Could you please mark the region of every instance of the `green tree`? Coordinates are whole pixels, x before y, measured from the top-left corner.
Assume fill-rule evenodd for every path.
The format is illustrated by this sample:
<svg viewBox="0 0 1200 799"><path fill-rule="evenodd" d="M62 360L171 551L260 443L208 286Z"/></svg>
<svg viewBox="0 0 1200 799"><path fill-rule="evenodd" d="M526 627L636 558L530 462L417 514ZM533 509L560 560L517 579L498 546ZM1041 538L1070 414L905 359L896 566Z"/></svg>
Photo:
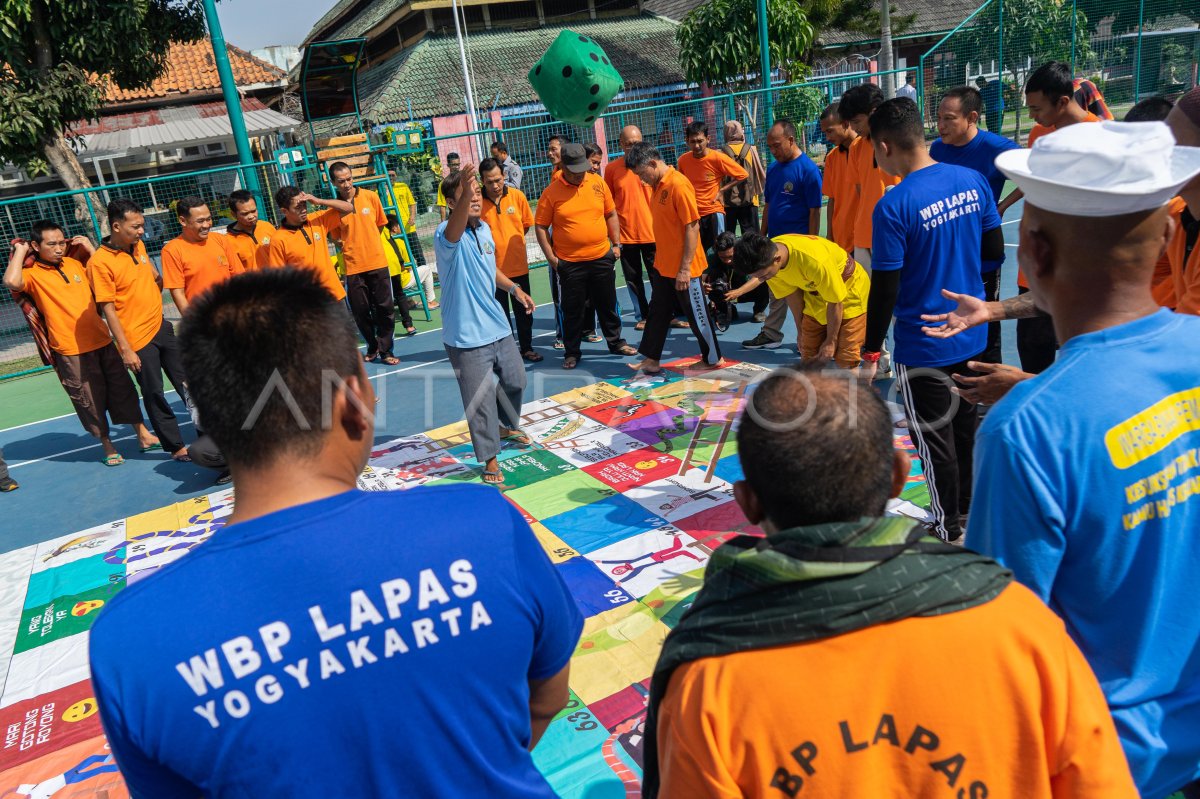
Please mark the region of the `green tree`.
<svg viewBox="0 0 1200 799"><path fill-rule="evenodd" d="M1087 16L1068 0L1003 0L1002 31L998 4L1002 0L994 0L991 7L977 17L974 24L965 33L965 40L955 50L973 54L963 59L985 66L999 55L999 38L1003 35L1003 62L1000 74L1009 73L1018 101L1014 109L1006 98L1006 105L1016 118L1016 140L1020 140L1023 117L1023 87L1027 76L1026 65L1031 64L1034 69L1046 62L1056 60L1072 63L1072 14L1075 26L1074 53L1076 65L1088 63L1093 57L1087 34Z"/></svg>
<svg viewBox="0 0 1200 799"><path fill-rule="evenodd" d="M91 186L69 142L69 127L76 122L97 117L110 81L126 89L144 88L164 72L171 41L190 42L201 38L206 30L201 0L0 0L0 103L0 161L10 161L37 175L52 169L68 188L85 188Z"/></svg>

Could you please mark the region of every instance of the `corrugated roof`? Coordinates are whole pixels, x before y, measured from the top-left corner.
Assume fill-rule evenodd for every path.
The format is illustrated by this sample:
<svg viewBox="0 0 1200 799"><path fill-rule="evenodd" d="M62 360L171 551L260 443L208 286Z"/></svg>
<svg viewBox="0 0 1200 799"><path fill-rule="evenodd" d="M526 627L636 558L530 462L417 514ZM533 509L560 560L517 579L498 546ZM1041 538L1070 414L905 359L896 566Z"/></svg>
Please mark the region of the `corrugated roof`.
<svg viewBox="0 0 1200 799"><path fill-rule="evenodd" d="M674 24L653 16L638 16L525 30L498 29L470 34L469 41L477 103L484 107L504 107L536 102L536 95L525 77L528 71L564 28L590 36L603 48L629 88L683 82ZM360 76L360 104L363 115L379 123L407 117L409 100L415 117L423 118L464 112L461 63L456 38L449 36L428 36L407 52Z"/></svg>
<svg viewBox="0 0 1200 799"><path fill-rule="evenodd" d="M208 95L219 92L221 85L210 40L206 38L193 43L172 43L167 60L167 68L163 75L145 89L127 90L113 84L108 87L106 103L111 104L194 94ZM236 83L240 86L263 84L285 84L287 74L273 65L231 45L226 46Z"/></svg>
<svg viewBox="0 0 1200 799"><path fill-rule="evenodd" d="M83 157L107 154L148 152L229 139L232 135L228 116L210 117L197 116L190 119L184 119L130 129L83 135L86 149L81 153ZM256 136L279 131L291 131L302 123L270 109L245 112L244 117L248 135Z"/></svg>

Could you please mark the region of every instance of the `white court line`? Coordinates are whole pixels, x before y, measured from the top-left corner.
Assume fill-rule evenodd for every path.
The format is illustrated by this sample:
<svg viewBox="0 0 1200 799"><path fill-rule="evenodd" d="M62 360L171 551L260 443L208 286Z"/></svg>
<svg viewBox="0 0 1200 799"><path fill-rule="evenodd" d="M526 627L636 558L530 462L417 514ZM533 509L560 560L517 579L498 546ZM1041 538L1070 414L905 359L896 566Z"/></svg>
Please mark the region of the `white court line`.
<svg viewBox="0 0 1200 799"><path fill-rule="evenodd" d="M1016 249L1020 246L1017 244L1005 243L1004 247L1008 248L1012 248Z"/></svg>
<svg viewBox="0 0 1200 799"><path fill-rule="evenodd" d="M97 443L9 465L9 470L53 459L64 455L78 453L103 446L98 441ZM369 375L367 379L372 380L386 376L442 363L449 361L447 357L433 361L418 363L396 369ZM38 422L34 422L0 431L5 432L40 423L54 420L49 419ZM125 436L111 439L114 443L118 441L124 441L136 438L136 435L130 434ZM542 338L548 336L555 335L555 331L549 331L536 335L532 338ZM188 420L180 423L180 427L190 425L192 421ZM535 308L554 304L552 302L536 305ZM441 327L421 332L432 332L443 329ZM57 418L63 418L76 415L72 413ZM624 311L621 316L628 315L632 311ZM172 390L164 393L176 393Z"/></svg>
<svg viewBox="0 0 1200 799"><path fill-rule="evenodd" d="M1010 225L1019 224L1021 220L1019 219L1015 219L1017 220L1006 221L1008 222L1002 222L1002 226L1006 226Z"/></svg>

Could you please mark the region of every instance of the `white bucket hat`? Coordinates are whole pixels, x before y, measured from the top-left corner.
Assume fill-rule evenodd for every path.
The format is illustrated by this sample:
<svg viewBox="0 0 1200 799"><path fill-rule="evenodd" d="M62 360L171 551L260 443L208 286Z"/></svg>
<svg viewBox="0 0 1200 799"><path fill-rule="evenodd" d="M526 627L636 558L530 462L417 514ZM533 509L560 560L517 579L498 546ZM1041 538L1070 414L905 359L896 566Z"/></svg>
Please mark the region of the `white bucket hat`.
<svg viewBox="0 0 1200 799"><path fill-rule="evenodd" d="M1077 123L1040 137L1032 148L1008 150L996 158L995 165L1023 191L1026 201L1041 209L1073 216L1097 217L1114 216L1155 209L1164 205L1186 184L1200 173L1200 148L1177 146L1168 126L1161 122L1127 122L1104 121L1097 123Z"/></svg>

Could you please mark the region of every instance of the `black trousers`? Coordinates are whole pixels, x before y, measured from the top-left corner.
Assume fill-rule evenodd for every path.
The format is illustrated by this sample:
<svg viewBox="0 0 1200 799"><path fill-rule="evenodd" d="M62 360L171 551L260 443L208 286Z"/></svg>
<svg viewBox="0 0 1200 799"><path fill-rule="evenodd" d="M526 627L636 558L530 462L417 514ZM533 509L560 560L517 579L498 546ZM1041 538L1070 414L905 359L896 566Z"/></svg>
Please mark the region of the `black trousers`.
<svg viewBox="0 0 1200 799"><path fill-rule="evenodd" d="M426 262L422 247L417 233L414 231L406 234L412 258L418 265L426 266Z"/></svg>
<svg viewBox="0 0 1200 799"><path fill-rule="evenodd" d="M759 224L758 207L751 204L738 206L726 206L725 217L726 229L744 236L747 232L759 232Z"/></svg>
<svg viewBox="0 0 1200 799"><path fill-rule="evenodd" d="M902 398L911 438L922 460L930 495L935 534L945 540L955 540L962 536L962 520L969 511L973 471L973 452L977 418L977 407L950 392L955 384L950 375L976 375L966 367L967 361L981 359L977 356L958 363L941 367L914 367L896 363L896 381Z"/></svg>
<svg viewBox="0 0 1200 799"><path fill-rule="evenodd" d="M622 246L621 264L628 291L634 304L635 319L640 322L648 317L648 301L644 285L647 273L653 276L656 246L653 242L646 244L626 244Z"/></svg>
<svg viewBox="0 0 1200 799"><path fill-rule="evenodd" d="M386 266L368 271L347 276L346 282L347 294L352 314L359 331L366 343L369 355L380 354L391 355L393 351L395 320L395 313L390 276Z"/></svg>
<svg viewBox="0 0 1200 799"><path fill-rule="evenodd" d="M525 310L507 291L497 289L495 296L508 317L510 310L515 319L515 325L510 319L510 327L514 328L521 355L533 349L532 342L533 315L525 312ZM509 278L527 294L531 294L531 287L529 274Z"/></svg>
<svg viewBox="0 0 1200 799"><path fill-rule="evenodd" d="M186 379L181 359L179 343L174 334L172 323L165 320L152 340L137 352L142 367L135 377L141 390L143 403L152 428L165 450L173 454L185 446L174 413L165 397L163 376L164 372L179 395L190 406L190 400L186 386Z"/></svg>
<svg viewBox="0 0 1200 799"><path fill-rule="evenodd" d="M1002 363L1002 331L1000 322L993 322L988 324L987 341L987 347L981 357L982 361L990 363ZM992 302L999 301L1001 274L1002 268L998 268L994 271L982 273L985 300Z"/></svg>
<svg viewBox="0 0 1200 799"><path fill-rule="evenodd" d="M556 269L563 322L563 337L565 356L579 358L581 354L581 341L585 332L591 332L592 328L585 330L585 321L588 316L587 303L591 303L610 352L615 352L627 343L621 336L621 322L618 314L615 281L614 259L610 255L594 261L576 262L561 261Z"/></svg>
<svg viewBox="0 0 1200 799"><path fill-rule="evenodd" d="M200 434L197 438L189 447L189 455L194 463L204 468L220 471L224 471L228 466L222 454L211 437L205 434Z"/></svg>
<svg viewBox="0 0 1200 799"><path fill-rule="evenodd" d="M548 267L552 300L555 311L556 339L564 342L564 317L560 295L560 284L557 274L557 269L553 267ZM597 324L595 311L590 298L585 305L585 315L583 325L585 335L595 332Z"/></svg>
<svg viewBox="0 0 1200 799"><path fill-rule="evenodd" d="M395 314L399 317L401 323L406 329L413 326L413 322L411 313L408 307L408 298L405 296L400 276L389 276L391 287Z"/></svg>
<svg viewBox="0 0 1200 799"><path fill-rule="evenodd" d="M1051 318L1047 314L1034 317L1017 320L1017 347L1022 370L1034 374L1039 374L1054 363L1058 347L1058 343ZM1027 293L1029 289L1019 288L1019 294Z"/></svg>
<svg viewBox="0 0 1200 799"><path fill-rule="evenodd" d="M677 303L684 308L691 329L699 344L702 359L708 366L716 365L721 359L720 348L700 279L691 279L688 291L678 291L675 286L675 279L662 276L657 270L651 270L650 275L652 290L649 313L638 353L649 359L660 361Z"/></svg>
<svg viewBox="0 0 1200 799"><path fill-rule="evenodd" d="M706 252L714 246L717 237L725 228L725 223L724 214L719 212L715 212L701 217L699 221L699 228L701 245Z"/></svg>

